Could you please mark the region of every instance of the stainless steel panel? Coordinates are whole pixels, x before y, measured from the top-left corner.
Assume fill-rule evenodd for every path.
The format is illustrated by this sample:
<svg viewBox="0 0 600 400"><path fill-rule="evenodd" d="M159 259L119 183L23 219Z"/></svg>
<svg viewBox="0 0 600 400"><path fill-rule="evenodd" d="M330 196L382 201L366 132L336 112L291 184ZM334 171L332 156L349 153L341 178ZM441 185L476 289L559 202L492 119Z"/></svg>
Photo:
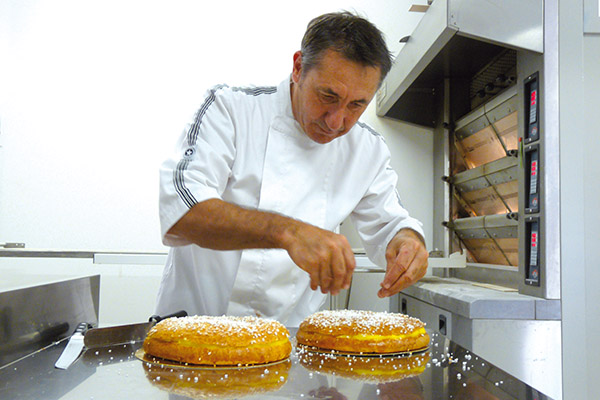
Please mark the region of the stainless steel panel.
<svg viewBox="0 0 600 400"><path fill-rule="evenodd" d="M390 72L386 78L376 96L377 115L384 116L394 104L407 90L426 67L456 33L456 28L447 26L447 1L435 1L419 23L414 32L406 43L397 57Z"/></svg>
<svg viewBox="0 0 600 400"><path fill-rule="evenodd" d="M544 74L542 78L544 86L544 118L545 128L544 139L546 148L544 158L547 178L544 183L545 198L542 203L545 211L546 237L546 276L545 280L546 288L544 297L550 299L561 299L561 243L560 239L561 231L560 221L561 217L560 210L561 206L560 187L560 140L559 117L560 113L559 102L559 17L556 3L545 1L544 24L545 28L544 39Z"/></svg>
<svg viewBox="0 0 600 400"><path fill-rule="evenodd" d="M437 125L434 131L433 146L434 177L433 188L434 201L433 218L434 225L432 245L432 250L437 250L442 251L442 255L446 257L451 254L450 231L442 224L450 219L450 197L451 193L450 188L444 181L442 177L450 176L450 134L449 123ZM436 119L446 122L450 121L450 106L448 96L443 96L443 102L437 107L436 112L440 115L436 115ZM445 93L449 90L449 80L445 80L440 90Z"/></svg>
<svg viewBox="0 0 600 400"><path fill-rule="evenodd" d="M438 332L449 338L453 338L452 331L452 313L448 311L405 295L400 294L399 298L402 309L399 311L405 314L419 318L426 324L426 329Z"/></svg>
<svg viewBox="0 0 600 400"><path fill-rule="evenodd" d="M0 292L0 366L7 364L53 341L71 334L79 322L98 323L100 275L86 277L73 279Z"/></svg>
<svg viewBox="0 0 600 400"><path fill-rule="evenodd" d="M472 320L472 326L473 334L470 349L506 371L518 377L532 386L541 389L557 400L562 397L561 355L559 350L561 346L561 321L554 321L494 320ZM455 340L458 344L461 340ZM516 347L515 343L520 343ZM511 349L510 353L507 348Z"/></svg>
<svg viewBox="0 0 600 400"><path fill-rule="evenodd" d="M465 0L449 0L449 16L450 24L460 30L461 34L483 40L502 44L509 47L518 48L534 51L539 53L543 52L543 3L538 0L505 0L495 1Z"/></svg>
<svg viewBox="0 0 600 400"><path fill-rule="evenodd" d="M474 284L468 281L451 278L425 277L418 283L402 291L400 295L409 296L432 305L469 319L535 319L536 298L519 294L513 291L501 291Z"/></svg>
<svg viewBox="0 0 600 400"><path fill-rule="evenodd" d="M405 94L410 95L421 90L427 92L443 79L439 79L433 86L416 82L425 76L437 75L438 69L442 70L441 76L452 77L452 74L444 73L443 69L448 68L455 71L478 70L483 66L475 62L483 57L475 58L469 56L469 52L483 43L543 52L543 3L536 0L513 0L489 2L482 2L475 0L438 0L432 4L398 55L393 67L377 95L377 115L382 116L402 115L407 117L406 121L420 123L410 119L411 113L399 111L390 112L392 108ZM456 36L470 39L465 42L459 40L449 53L444 52L450 42ZM401 101L402 107L413 108L414 102ZM435 126L426 118L420 118L420 122L427 126ZM496 53L493 48L481 49L493 57Z"/></svg>
<svg viewBox="0 0 600 400"><path fill-rule="evenodd" d="M560 203L559 145L558 102L558 84L556 76L551 75L557 73L554 65L546 60L552 57L552 48L556 46L552 43L546 53L541 55L527 53L519 54L518 68L522 71L523 77L519 83L519 90L523 90L523 79L534 73L539 73L540 111L539 117L541 137L539 141L532 143L539 148L539 162L541 170L539 171L540 207L539 213L523 215L540 217L539 247L540 251L541 273L540 286L529 286L523 282L519 288L520 292L548 299L560 299ZM525 234L525 226L521 226L519 234L522 238L520 248L521 258L520 265L525 266L526 241ZM519 195L521 205L524 205L527 198L523 186ZM520 272L525 276L525 272L523 268Z"/></svg>
<svg viewBox="0 0 600 400"><path fill-rule="evenodd" d="M436 330L440 315L443 315L450 324L447 337L474 353L472 357L473 363L469 368L483 368L490 374L488 361L510 373L537 389L548 393L555 398L561 398L561 355L559 350L561 345L561 329L559 320L500 319L468 318L463 315L448 311L445 307L436 306L413 297L401 293L401 300L405 300L409 314L415 315L428 323L428 329ZM518 395L514 398L530 398L523 394ZM468 373L466 364L463 373ZM497 303L492 308L499 308ZM553 351L548 349L558 349Z"/></svg>

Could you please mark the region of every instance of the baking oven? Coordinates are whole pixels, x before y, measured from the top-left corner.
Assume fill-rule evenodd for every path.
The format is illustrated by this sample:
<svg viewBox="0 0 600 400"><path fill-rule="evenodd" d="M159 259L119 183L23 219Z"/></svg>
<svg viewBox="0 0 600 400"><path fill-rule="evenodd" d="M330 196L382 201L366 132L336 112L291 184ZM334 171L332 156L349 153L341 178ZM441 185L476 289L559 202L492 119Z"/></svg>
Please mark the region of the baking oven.
<svg viewBox="0 0 600 400"><path fill-rule="evenodd" d="M434 276L402 292L398 301L398 309L423 319L431 326L467 347L479 351L515 374L528 375L535 383L552 387L551 394L560 392L560 376L543 376L542 369L560 374L560 354L546 356L548 346L560 346L560 281L558 161L558 107L556 13L538 1L508 1L484 2L465 0L434 0L414 32L401 40L404 46L396 57L393 68L377 94L377 115L430 128L433 136L434 184L433 234L429 241L431 266L457 253L466 255L466 265L433 269Z"/></svg>

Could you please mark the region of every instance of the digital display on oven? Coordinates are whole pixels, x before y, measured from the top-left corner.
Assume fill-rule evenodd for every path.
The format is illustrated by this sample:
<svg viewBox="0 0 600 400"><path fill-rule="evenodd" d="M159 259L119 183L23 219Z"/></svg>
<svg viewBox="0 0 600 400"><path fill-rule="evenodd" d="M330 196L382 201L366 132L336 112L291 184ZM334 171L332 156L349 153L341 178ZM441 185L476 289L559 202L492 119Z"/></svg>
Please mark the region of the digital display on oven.
<svg viewBox="0 0 600 400"><path fill-rule="evenodd" d="M529 214L539 212L540 208L540 174L539 151L539 145L530 145L525 152L526 166L527 166L526 171L527 176L526 179L526 203L525 212Z"/></svg>
<svg viewBox="0 0 600 400"><path fill-rule="evenodd" d="M528 285L539 286L540 278L540 235L539 218L529 218L526 222L528 243L527 241L526 274L525 281Z"/></svg>
<svg viewBox="0 0 600 400"><path fill-rule="evenodd" d="M540 95L538 78L540 74L536 73L526 78L524 84L525 114L526 118L524 118L525 124L525 143L529 143L538 140L540 136L540 128L539 124L540 114Z"/></svg>
<svg viewBox="0 0 600 400"><path fill-rule="evenodd" d="M531 89L530 96L530 103L529 122L531 124L537 122L537 85L535 85L536 87Z"/></svg>

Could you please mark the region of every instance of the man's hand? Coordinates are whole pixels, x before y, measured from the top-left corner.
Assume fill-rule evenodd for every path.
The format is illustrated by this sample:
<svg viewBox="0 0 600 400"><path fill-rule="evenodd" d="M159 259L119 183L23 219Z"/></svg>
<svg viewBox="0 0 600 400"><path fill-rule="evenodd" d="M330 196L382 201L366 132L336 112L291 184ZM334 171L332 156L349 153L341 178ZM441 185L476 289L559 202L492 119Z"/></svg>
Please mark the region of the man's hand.
<svg viewBox="0 0 600 400"><path fill-rule="evenodd" d="M378 293L379 298L387 297L395 294L416 282L426 274L427 268L428 253L425 247L424 241L420 235L411 229L401 229L394 237L388 245L386 252L387 267L385 276L381 284L381 288Z"/></svg>
<svg viewBox="0 0 600 400"><path fill-rule="evenodd" d="M292 235L293 239L286 248L291 258L298 266L309 274L311 282L311 289L316 290L320 287L322 293L338 294L341 289L346 289L350 287L352 274L355 268L355 260L353 252L345 236L341 235L304 223L297 223Z"/></svg>

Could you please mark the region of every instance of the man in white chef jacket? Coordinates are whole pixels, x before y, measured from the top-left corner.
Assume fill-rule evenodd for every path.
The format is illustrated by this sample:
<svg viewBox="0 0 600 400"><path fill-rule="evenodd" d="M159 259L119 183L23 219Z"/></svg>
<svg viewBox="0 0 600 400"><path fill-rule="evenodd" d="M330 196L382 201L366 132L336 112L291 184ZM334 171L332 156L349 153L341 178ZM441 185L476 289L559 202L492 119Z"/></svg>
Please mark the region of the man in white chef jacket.
<svg viewBox="0 0 600 400"><path fill-rule="evenodd" d="M390 153L381 135L359 120L391 66L391 59L381 33L368 21L348 13L333 13L318 17L310 22L300 50L293 55L293 69L290 77L275 87L230 87L221 84L209 90L194 118L179 139L175 154L162 164L160 175L160 213L163 242L171 247L158 295L156 312L165 314L182 309L193 315L254 315L278 320L289 326L295 326L324 303L327 293L336 294L350 285L355 263L353 252L346 238L334 231L350 215L370 259L387 270L377 296L391 296L424 276L428 264L421 223L410 216L403 207L396 189L397 176L390 166Z"/></svg>

